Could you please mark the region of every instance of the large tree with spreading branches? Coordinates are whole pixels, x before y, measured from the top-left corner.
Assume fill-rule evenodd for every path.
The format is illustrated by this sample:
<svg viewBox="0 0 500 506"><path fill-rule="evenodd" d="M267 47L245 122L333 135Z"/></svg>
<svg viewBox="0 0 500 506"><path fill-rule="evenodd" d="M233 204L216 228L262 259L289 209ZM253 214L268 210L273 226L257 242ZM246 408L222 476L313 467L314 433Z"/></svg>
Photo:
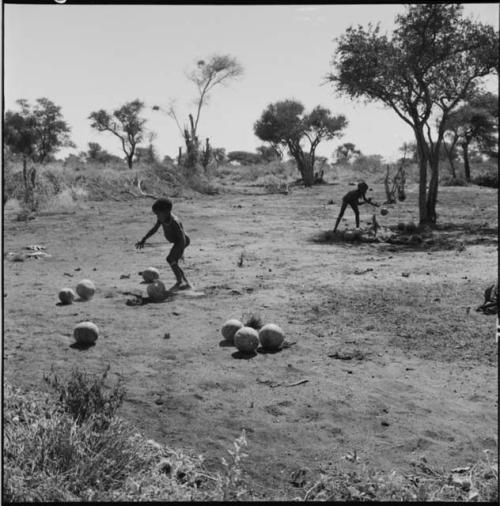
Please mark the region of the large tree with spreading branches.
<svg viewBox="0 0 500 506"><path fill-rule="evenodd" d="M395 21L396 27L391 35L382 34L379 25L351 27L337 39L337 48L332 62L333 70L327 76L327 81L333 83L337 91L352 98L382 103L391 108L413 131L417 145L419 165L419 217L421 225L434 225L437 219L436 206L438 193L439 165L447 118L481 85L482 78L492 73L498 73L498 60L499 38L493 27L464 17L462 4L427 3L406 5L404 13L397 16Z"/></svg>
<svg viewBox="0 0 500 506"><path fill-rule="evenodd" d="M320 106L315 107L311 112L306 113L303 104L295 100L284 100L269 105L263 112L260 118L254 125L254 133L261 140L267 142L276 149L280 147L287 149L295 159L300 173L305 186L311 186L314 182L315 151L320 142L324 140L330 140L342 134L342 130L347 126L347 120L343 115L333 116L329 110Z"/></svg>

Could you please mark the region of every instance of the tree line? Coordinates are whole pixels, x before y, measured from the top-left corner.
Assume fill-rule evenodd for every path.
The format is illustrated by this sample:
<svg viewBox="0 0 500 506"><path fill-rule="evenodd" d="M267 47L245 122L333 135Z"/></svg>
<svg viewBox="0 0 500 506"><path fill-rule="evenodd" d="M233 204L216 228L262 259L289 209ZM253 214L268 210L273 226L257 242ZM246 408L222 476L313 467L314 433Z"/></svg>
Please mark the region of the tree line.
<svg viewBox="0 0 500 506"><path fill-rule="evenodd" d="M462 4L432 4L406 4L404 13L397 16L392 34L382 33L379 25L351 27L336 40L337 46L324 82L332 85L336 94L355 100L381 103L395 112L400 119L410 127L414 134L415 159L419 167L419 217L421 225L434 225L437 219L436 209L439 181L439 169L444 151L454 172L458 148L462 150L466 179L470 180L469 150L474 147L491 157L498 157L498 97L481 89L483 77L498 73L499 34L492 27L464 17ZM344 115L334 115L330 110L318 105L307 113L301 101L286 99L268 105L253 126L254 134L267 144L267 155L273 152L279 159L285 151L294 158L305 187L313 184L317 148L320 142L341 136L348 123ZM178 162L191 171L206 166L211 158L224 155L219 148L213 148L208 137L202 142L198 136L201 116L215 88L243 75L243 66L231 55L215 55L206 60L199 60L187 77L196 87L195 108L182 123L174 100L166 108L154 105L151 110L162 112L175 121L184 142L185 153L179 147ZM73 145L69 137L70 129L64 120L59 107L46 98L39 98L33 106L23 99L18 101L19 112L7 111L4 120L4 148L26 160L43 163L60 148ZM97 110L88 115L92 127L100 132L107 132L117 138L130 169L146 134L143 102L136 98L113 111ZM347 143L338 148L338 156L348 158L356 155L355 145ZM94 145L93 156L97 157L105 155ZM152 149L152 136L148 147Z"/></svg>

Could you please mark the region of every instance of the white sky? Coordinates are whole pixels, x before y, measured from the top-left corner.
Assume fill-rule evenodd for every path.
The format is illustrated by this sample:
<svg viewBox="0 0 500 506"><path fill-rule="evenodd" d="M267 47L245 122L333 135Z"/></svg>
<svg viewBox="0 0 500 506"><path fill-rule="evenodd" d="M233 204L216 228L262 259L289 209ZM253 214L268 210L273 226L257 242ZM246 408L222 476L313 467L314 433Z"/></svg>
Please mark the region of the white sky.
<svg viewBox="0 0 500 506"><path fill-rule="evenodd" d="M194 85L187 80L184 73L197 61L216 53L230 54L238 59L245 69L245 76L226 87L215 88L210 104L202 113L199 128L200 138L210 137L212 146L223 147L228 151L239 150L253 151L262 143L253 133L253 125L267 105L290 97L301 101L308 111L316 105L327 107L335 114L344 114L350 123L342 138L318 146L318 154L330 157L337 145L351 141L365 154L381 154L389 160L397 156L402 142L413 140L410 128L391 111L380 105L367 105L336 96L331 85L320 86L322 77L330 71L330 62L335 50L334 38L340 36L351 25L381 22L383 31L392 31L395 15L405 9L400 5L266 5L254 6L162 5L8 5L4 6L4 87L5 109L17 109L16 100L24 97L31 102L40 97L47 97L61 107L64 118L72 129L71 136L77 147L73 152L86 151L88 142L97 142L110 152L122 156L118 140L109 133L100 133L90 128L89 113L102 108L110 111L137 97L146 103L147 127L157 134L154 144L159 154L174 156L183 142L175 123L164 114L151 111L153 105L167 106L171 98L177 98L181 118L194 110L191 104L196 95ZM465 4L465 13L498 29L499 4ZM488 83L492 91L497 91L497 78Z"/></svg>

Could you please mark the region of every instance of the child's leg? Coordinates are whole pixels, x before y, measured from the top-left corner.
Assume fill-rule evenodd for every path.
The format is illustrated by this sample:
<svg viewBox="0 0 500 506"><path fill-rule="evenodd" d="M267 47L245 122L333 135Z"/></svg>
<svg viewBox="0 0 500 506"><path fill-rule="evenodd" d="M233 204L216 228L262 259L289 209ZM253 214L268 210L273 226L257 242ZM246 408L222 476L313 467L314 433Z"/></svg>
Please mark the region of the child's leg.
<svg viewBox="0 0 500 506"><path fill-rule="evenodd" d="M350 204L355 214L356 224L356 228L359 228L359 209L357 204L353 203Z"/></svg>
<svg viewBox="0 0 500 506"><path fill-rule="evenodd" d="M178 263L183 254L184 248L184 244L174 244L167 258L167 262L168 262L176 278L176 283L173 288L179 288L182 284L183 280L188 286L189 284L184 273L180 267Z"/></svg>
<svg viewBox="0 0 500 506"><path fill-rule="evenodd" d="M336 232L337 228L342 217L345 211L347 204L344 202L343 202L334 228L334 232Z"/></svg>

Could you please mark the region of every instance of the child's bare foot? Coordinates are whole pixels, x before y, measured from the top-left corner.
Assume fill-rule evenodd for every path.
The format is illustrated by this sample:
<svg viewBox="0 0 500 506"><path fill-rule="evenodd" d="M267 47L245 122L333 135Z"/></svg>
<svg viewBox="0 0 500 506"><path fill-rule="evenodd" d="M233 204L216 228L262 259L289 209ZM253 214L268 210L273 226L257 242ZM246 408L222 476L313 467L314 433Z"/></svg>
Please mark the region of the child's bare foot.
<svg viewBox="0 0 500 506"><path fill-rule="evenodd" d="M189 283L185 283L180 286L179 285L179 290L185 290L192 289L192 285Z"/></svg>
<svg viewBox="0 0 500 506"><path fill-rule="evenodd" d="M169 288L169 291L176 291L180 289L181 289L181 284L182 283L178 282L173 285L173 286Z"/></svg>

